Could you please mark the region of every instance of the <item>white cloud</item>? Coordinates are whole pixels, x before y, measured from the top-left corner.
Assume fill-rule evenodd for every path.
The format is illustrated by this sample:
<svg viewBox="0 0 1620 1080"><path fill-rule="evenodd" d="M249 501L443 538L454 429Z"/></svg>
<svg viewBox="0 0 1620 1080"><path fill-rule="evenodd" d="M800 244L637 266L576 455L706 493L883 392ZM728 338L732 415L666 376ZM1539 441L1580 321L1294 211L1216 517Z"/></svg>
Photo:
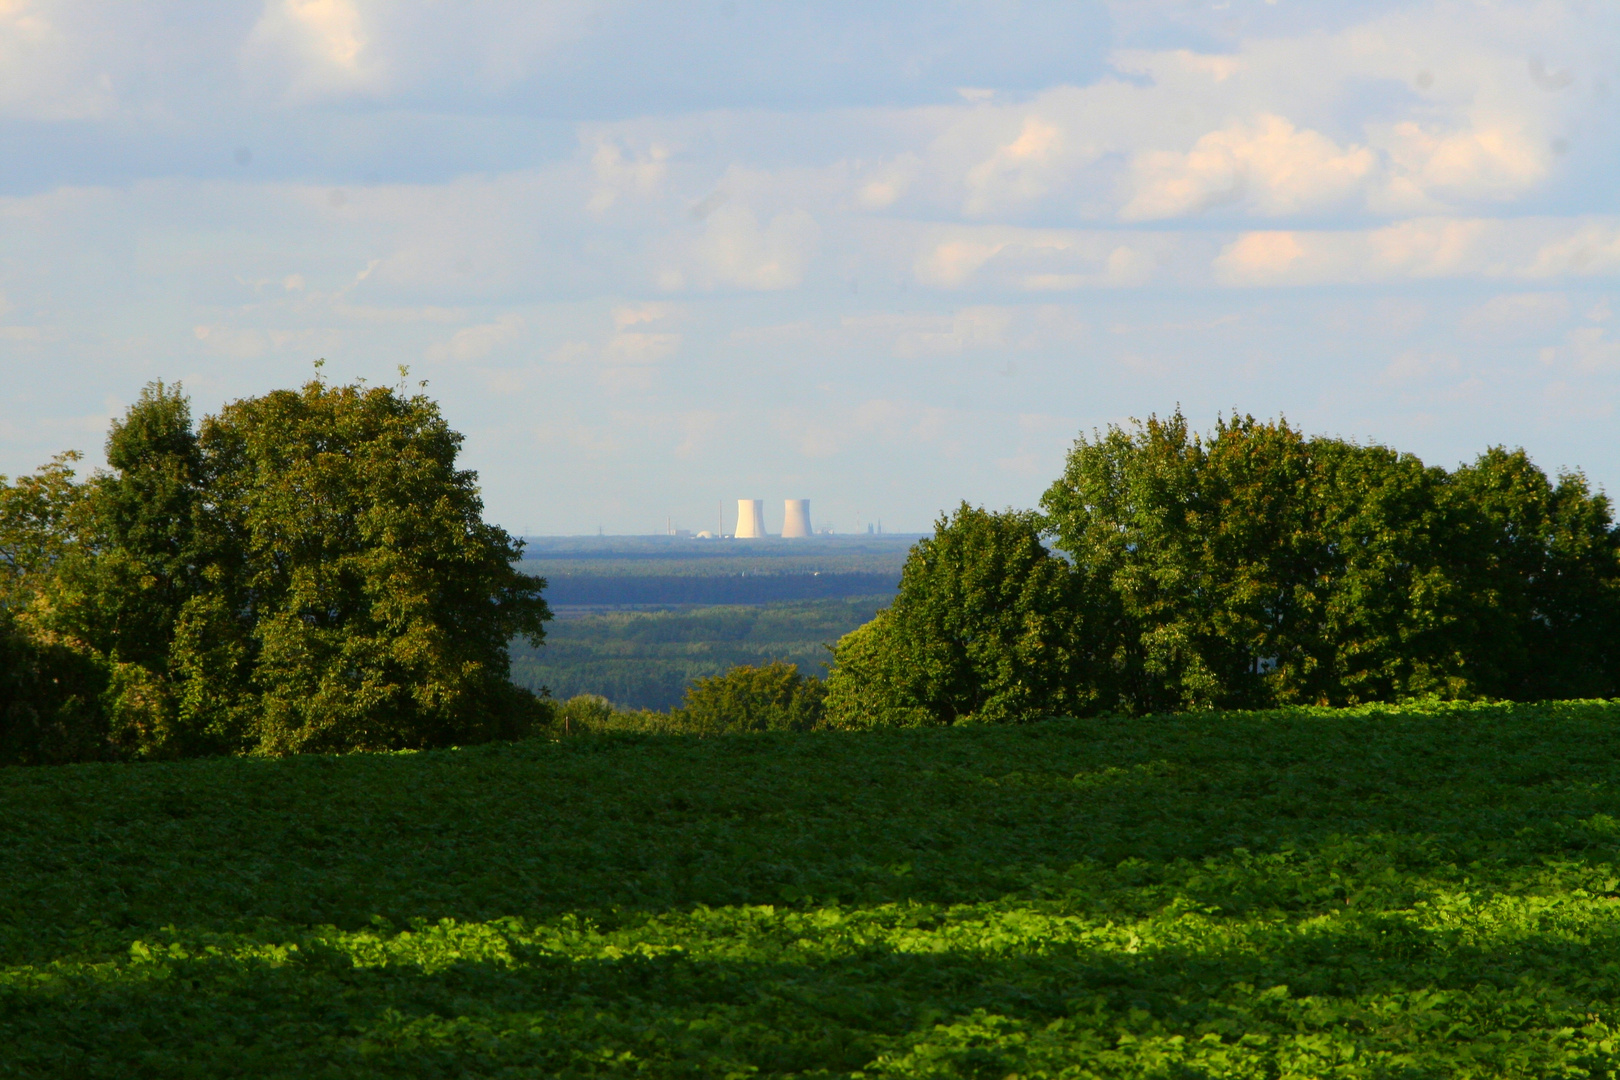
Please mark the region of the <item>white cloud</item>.
<svg viewBox="0 0 1620 1080"><path fill-rule="evenodd" d="M378 53L365 15L354 0L267 0L261 15L243 47L243 65L251 72L282 83L285 96L300 101L353 94L380 96L391 88L388 65Z"/></svg>
<svg viewBox="0 0 1620 1080"><path fill-rule="evenodd" d="M1577 328L1568 334L1568 344L1575 366L1578 370L1589 372L1620 370L1620 340L1609 336L1606 328L1598 326Z"/></svg>
<svg viewBox="0 0 1620 1080"><path fill-rule="evenodd" d="M1525 276L1535 278L1610 274L1620 272L1620 223L1613 219L1593 219L1579 222L1563 236L1550 240L1538 250Z"/></svg>
<svg viewBox="0 0 1620 1080"><path fill-rule="evenodd" d="M1534 292L1506 294L1495 296L1467 311L1459 321L1459 331L1467 337L1495 339L1505 336L1516 337L1540 332L1568 318L1571 311L1570 299L1563 293Z"/></svg>
<svg viewBox="0 0 1620 1080"><path fill-rule="evenodd" d="M877 343L897 357L905 359L978 353L1024 352L1060 348L1076 344L1089 336L1089 328L1072 307L1052 304L1031 305L971 305L950 313L884 312L842 317L836 340L846 345L853 343Z"/></svg>
<svg viewBox="0 0 1620 1080"><path fill-rule="evenodd" d="M801 283L819 246L820 230L813 216L801 209L774 215L763 227L752 210L745 207L727 205L707 217L703 234L692 246L699 275L709 283L765 291L786 289Z"/></svg>
<svg viewBox="0 0 1620 1080"><path fill-rule="evenodd" d="M684 311L679 305L663 302L655 302L637 305L622 305L614 308L612 315L614 325L621 330L633 326L660 322L678 317Z"/></svg>
<svg viewBox="0 0 1620 1080"><path fill-rule="evenodd" d="M1550 176L1552 155L1548 138L1532 136L1522 125L1506 118L1485 125L1450 130L1429 128L1415 121L1404 121L1387 128L1378 140L1390 159L1388 187L1375 202L1396 210L1423 210L1440 204L1509 200L1532 191Z"/></svg>
<svg viewBox="0 0 1620 1080"><path fill-rule="evenodd" d="M458 7L451 16L434 0L265 0L259 19L241 47L241 66L250 80L294 103L355 97L393 101L431 86L461 94L497 94L519 83L567 45L587 34L596 0L549 0L544 5L500 0Z"/></svg>
<svg viewBox="0 0 1620 1080"><path fill-rule="evenodd" d="M1227 244L1213 262L1214 280L1227 285L1258 286L1319 285L1431 279L1536 279L1593 277L1620 272L1620 224L1608 219L1568 220L1546 217L1503 219L1426 217L1366 230L1283 230L1246 233Z"/></svg>
<svg viewBox="0 0 1620 1080"><path fill-rule="evenodd" d="M1068 135L1063 128L1039 115L1027 115L1022 118L1016 135L1004 145L998 146L988 158L969 169L965 178L968 195L965 206L966 213L977 216L1041 198L1061 184L1076 167L1095 158L1095 153L1076 152L1068 143Z"/></svg>
<svg viewBox="0 0 1620 1080"><path fill-rule="evenodd" d="M490 322L467 327L458 331L446 342L431 345L423 352L426 360L439 362L450 360L468 362L484 359L493 352L519 338L526 329L526 321L517 313L507 313Z"/></svg>
<svg viewBox="0 0 1620 1080"><path fill-rule="evenodd" d="M677 350L681 342L681 334L664 332L625 331L616 334L608 341L602 352L602 361L611 367L651 365L665 359Z"/></svg>
<svg viewBox="0 0 1620 1080"><path fill-rule="evenodd" d="M1441 376L1454 375L1461 371L1461 365L1456 356L1450 354L1408 350L1397 355L1384 370L1385 381L1396 383L1407 383Z"/></svg>
<svg viewBox="0 0 1620 1080"><path fill-rule="evenodd" d="M598 184L586 205L594 213L601 213L614 206L622 195L634 195L646 198L658 194L668 171L669 147L656 143L641 150L629 149L615 141L605 138L599 141L591 157L591 164Z"/></svg>
<svg viewBox="0 0 1620 1080"><path fill-rule="evenodd" d="M103 118L114 110L117 102L113 81L105 70L97 71L94 42L85 35L58 24L61 5L31 0L0 0L0 115L39 121L71 121Z"/></svg>
<svg viewBox="0 0 1620 1080"><path fill-rule="evenodd" d="M906 152L873 171L862 180L856 196L857 205L870 210L887 209L908 192L924 168L924 163L917 154Z"/></svg>
<svg viewBox="0 0 1620 1080"><path fill-rule="evenodd" d="M269 336L257 328L244 328L218 324L196 326L193 331L194 337L207 351L240 360L254 359L262 356L270 350L272 343Z"/></svg>
<svg viewBox="0 0 1620 1080"><path fill-rule="evenodd" d="M1129 200L1119 212L1124 220L1151 220L1183 216L1226 204L1246 204L1266 216L1280 216L1331 206L1357 191L1373 173L1377 157L1364 146L1342 149L1316 131L1298 129L1281 115L1265 114L1251 124L1239 124L1202 136L1187 154L1159 151L1140 154L1133 163Z"/></svg>
<svg viewBox="0 0 1620 1080"><path fill-rule="evenodd" d="M946 289L991 285L1027 291L1048 291L1144 285L1153 277L1163 257L1177 246L1181 238L1171 234L1124 234L1106 231L1035 229L987 226L925 229L914 239L919 248L911 269L919 282Z"/></svg>

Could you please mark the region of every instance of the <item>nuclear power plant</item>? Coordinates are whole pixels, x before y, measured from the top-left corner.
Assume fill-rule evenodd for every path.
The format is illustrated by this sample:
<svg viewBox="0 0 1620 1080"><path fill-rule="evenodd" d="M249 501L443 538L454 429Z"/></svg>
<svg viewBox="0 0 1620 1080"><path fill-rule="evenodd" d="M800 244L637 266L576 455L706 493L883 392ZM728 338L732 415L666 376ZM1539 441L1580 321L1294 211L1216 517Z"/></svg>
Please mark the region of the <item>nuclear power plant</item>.
<svg viewBox="0 0 1620 1080"><path fill-rule="evenodd" d="M738 499L738 520L734 535L736 539L766 537L763 515L763 499Z"/></svg>
<svg viewBox="0 0 1620 1080"><path fill-rule="evenodd" d="M784 524L782 534L782 538L810 538L813 532L811 524L808 499L786 499Z"/></svg>

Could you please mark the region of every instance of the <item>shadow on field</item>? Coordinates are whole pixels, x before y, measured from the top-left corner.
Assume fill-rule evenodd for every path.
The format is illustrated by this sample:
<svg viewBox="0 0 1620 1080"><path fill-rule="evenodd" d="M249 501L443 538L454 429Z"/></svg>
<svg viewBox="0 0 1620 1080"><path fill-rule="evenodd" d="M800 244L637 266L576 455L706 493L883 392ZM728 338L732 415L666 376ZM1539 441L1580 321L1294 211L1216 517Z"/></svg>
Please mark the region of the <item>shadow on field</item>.
<svg viewBox="0 0 1620 1080"><path fill-rule="evenodd" d="M1350 886L1289 886L1289 852L1313 851L1328 877L1459 880L1557 860L1613 862L1620 836L1620 706L1575 703L1554 706L1457 708L1424 715L1292 712L1050 722L1026 727L716 738L594 737L416 754L3 770L0 774L0 877L8 882L0 928L0 962L49 959L63 940L170 925L237 931L265 918L284 925L364 927L372 917L473 920L583 913L609 925L643 912L682 911L696 905L922 902L948 905L1034 894L1057 877L1078 904L1155 906L1176 889L1233 913L1275 905L1294 910L1343 899ZM1254 895L1201 867L1204 860L1282 856Z"/></svg>
<svg viewBox="0 0 1620 1080"><path fill-rule="evenodd" d="M461 1076L519 1067L549 1075L792 1073L994 1077L1056 1071L1083 1057L1105 1075L1577 1075L1612 1057L1620 1033L1620 704L1061 720L1025 727L731 738L593 737L432 753L0 770L0 1074L23 1076Z"/></svg>
<svg viewBox="0 0 1620 1080"><path fill-rule="evenodd" d="M1053 903L992 904L954 910L911 904L862 909L700 910L603 932L568 916L544 925L517 920L342 932L331 929L224 935L171 929L129 943L117 965L62 965L0 982L0 1029L13 1049L7 1068L23 1076L297 1075L318 1065L345 1076L450 1076L520 1065L558 1075L630 1074L716 1076L735 1071L836 1074L889 1062L875 1074L911 1075L904 1061L946 1055L916 1075L997 1075L1039 1064L1040 1033L1065 1033L1050 1049L1060 1063L1085 1047L1137 1053L1156 1040L1180 1046L1264 1048L1267 1040L1310 1040L1368 1063L1385 1054L1411 1069L1415 1037L1432 1057L1484 1040L1489 1052L1535 1068L1572 1053L1571 1031L1592 1026L1618 990L1615 965L1591 960L1620 956L1620 917L1609 899L1558 903L1478 902L1457 895L1430 899L1424 913L1347 909L1301 921L1217 918L1180 905L1138 922L1077 918ZM996 1039L958 1038L963 1027L996 1033Z"/></svg>

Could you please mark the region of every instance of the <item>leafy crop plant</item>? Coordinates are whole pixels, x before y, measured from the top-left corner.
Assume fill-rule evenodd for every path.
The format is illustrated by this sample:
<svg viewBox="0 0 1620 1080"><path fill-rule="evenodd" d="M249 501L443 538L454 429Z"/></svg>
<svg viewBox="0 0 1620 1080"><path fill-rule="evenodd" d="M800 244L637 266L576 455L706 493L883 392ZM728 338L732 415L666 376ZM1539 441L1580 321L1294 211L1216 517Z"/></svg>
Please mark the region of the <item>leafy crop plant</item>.
<svg viewBox="0 0 1620 1080"><path fill-rule="evenodd" d="M0 770L0 1077L1563 1077L1614 1076L1620 1061L1620 702L1203 713L848 733L587 737L403 754L241 758Z"/></svg>

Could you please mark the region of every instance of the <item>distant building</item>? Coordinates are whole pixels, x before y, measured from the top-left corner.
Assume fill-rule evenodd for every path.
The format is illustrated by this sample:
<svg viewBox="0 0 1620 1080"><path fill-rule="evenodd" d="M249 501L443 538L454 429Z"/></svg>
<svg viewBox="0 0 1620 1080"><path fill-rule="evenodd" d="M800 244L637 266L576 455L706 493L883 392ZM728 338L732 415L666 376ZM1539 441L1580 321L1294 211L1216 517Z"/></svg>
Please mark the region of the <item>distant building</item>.
<svg viewBox="0 0 1620 1080"><path fill-rule="evenodd" d="M782 538L809 538L813 533L810 516L808 499L786 499L785 504L785 515Z"/></svg>
<svg viewBox="0 0 1620 1080"><path fill-rule="evenodd" d="M763 499L738 499L738 523L734 533L735 538L762 538L767 536L763 518Z"/></svg>

